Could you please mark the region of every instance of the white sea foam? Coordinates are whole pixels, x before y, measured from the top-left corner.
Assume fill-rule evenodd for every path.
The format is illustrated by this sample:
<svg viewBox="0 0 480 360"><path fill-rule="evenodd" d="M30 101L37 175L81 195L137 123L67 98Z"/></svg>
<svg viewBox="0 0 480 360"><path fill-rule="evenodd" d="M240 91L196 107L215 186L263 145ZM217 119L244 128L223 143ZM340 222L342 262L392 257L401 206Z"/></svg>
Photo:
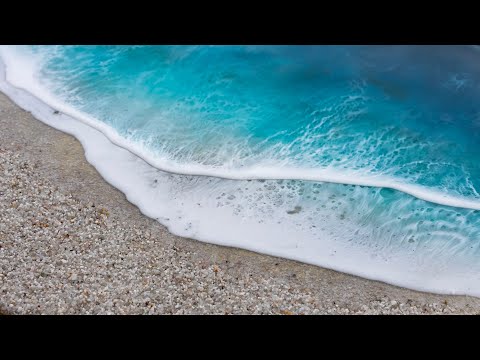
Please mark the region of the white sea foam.
<svg viewBox="0 0 480 360"><path fill-rule="evenodd" d="M178 175L182 172L203 175L226 175L203 172L198 169L173 169L174 174L154 168L135 154L130 144L125 144L115 131L59 102L41 88L33 77L16 63L2 51L7 67L7 75L0 64L0 89L20 106L48 125L75 136L83 145L87 159L108 182L123 192L129 201L138 206L145 215L156 219L167 227L172 233L219 245L232 246L309 263L357 275L419 290L443 293L480 295L480 264L475 259L479 252L477 228L464 226L463 231L452 237L457 223L449 221L437 226L435 215L432 221L420 224L409 207L414 199L407 196L396 201L394 206L383 209L371 205L373 199L383 196L379 190L354 187L347 188L353 194L348 202L348 193L341 185L304 183L300 182L228 180L205 176ZM325 180L349 184L374 185L372 179L352 179L350 175L333 174L311 175L292 168L292 175L310 180ZM282 178L275 168L259 169L242 170L242 178ZM478 204L465 204L463 200L442 198L440 202L478 209ZM313 201L303 201L303 187L314 187L312 192L319 197ZM455 213L455 209L428 208L428 203L422 203L422 216L429 211ZM383 179L377 179L380 186L384 186ZM425 191L424 197L429 197L433 193ZM54 108L63 113L54 115ZM394 187L390 181L387 187ZM405 192L412 192L410 186Z"/></svg>

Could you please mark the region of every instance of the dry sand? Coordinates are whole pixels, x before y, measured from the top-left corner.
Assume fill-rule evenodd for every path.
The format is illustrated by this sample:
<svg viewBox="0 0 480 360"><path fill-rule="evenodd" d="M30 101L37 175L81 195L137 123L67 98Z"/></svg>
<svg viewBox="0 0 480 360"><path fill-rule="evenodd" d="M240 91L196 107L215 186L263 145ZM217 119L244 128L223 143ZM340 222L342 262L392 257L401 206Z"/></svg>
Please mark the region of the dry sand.
<svg viewBox="0 0 480 360"><path fill-rule="evenodd" d="M46 126L0 93L0 313L16 314L223 314L383 314L480 313L480 299L466 296L445 296L418 292L314 266L237 249L212 245L171 235L164 226L145 216L117 190L104 181L97 171L86 161L83 149L77 139Z"/></svg>

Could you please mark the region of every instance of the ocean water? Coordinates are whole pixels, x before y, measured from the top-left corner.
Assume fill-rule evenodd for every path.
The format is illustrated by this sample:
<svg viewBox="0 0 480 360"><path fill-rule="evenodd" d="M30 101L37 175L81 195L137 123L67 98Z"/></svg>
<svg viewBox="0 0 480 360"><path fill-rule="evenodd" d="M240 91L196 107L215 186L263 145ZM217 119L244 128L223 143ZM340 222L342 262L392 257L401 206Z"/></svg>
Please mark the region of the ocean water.
<svg viewBox="0 0 480 360"><path fill-rule="evenodd" d="M75 135L84 145L88 159L108 181L125 193L144 213L166 225L174 233L204 241L243 248L302 261L420 290L480 295L480 52L477 46L1 46L2 72L0 90L50 125Z"/></svg>

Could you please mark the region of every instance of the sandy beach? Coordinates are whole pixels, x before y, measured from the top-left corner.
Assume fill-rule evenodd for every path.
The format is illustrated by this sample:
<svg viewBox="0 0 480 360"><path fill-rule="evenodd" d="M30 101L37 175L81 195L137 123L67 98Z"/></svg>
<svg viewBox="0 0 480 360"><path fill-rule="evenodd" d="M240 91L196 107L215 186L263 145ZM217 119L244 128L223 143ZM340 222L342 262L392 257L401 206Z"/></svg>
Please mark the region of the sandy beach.
<svg viewBox="0 0 480 360"><path fill-rule="evenodd" d="M141 214L137 207L128 202L123 194L104 181L97 171L85 160L83 148L75 138L47 126L0 94L0 235L0 314L447 314L480 314L480 299L467 296L438 295L418 292L314 266L237 249L212 245L172 235L159 223Z"/></svg>

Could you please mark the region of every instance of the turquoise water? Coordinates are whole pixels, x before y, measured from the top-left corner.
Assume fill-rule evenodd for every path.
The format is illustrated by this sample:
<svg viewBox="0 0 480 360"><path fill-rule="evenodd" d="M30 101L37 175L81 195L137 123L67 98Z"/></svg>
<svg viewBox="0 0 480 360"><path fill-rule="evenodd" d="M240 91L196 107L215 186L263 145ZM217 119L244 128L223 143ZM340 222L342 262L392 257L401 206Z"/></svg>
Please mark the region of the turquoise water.
<svg viewBox="0 0 480 360"><path fill-rule="evenodd" d="M175 192L192 194L182 198L183 213L197 219L181 234L206 239L223 237L205 229L205 219L193 214L193 199L200 193L217 207L228 207L232 212L232 222L252 221L270 224L264 236L277 225L291 222L300 239L309 243L328 236L334 242L349 241L370 254L381 254L386 264L402 251L416 264L441 264L447 273L449 264L473 264L478 258L480 238L480 51L474 46L29 46L4 49L4 56L28 62L34 81L62 103L88 116L127 148L158 168L178 176L176 182L193 184ZM302 253L315 263L311 248L306 245ZM196 225L205 230L189 233ZM200 175L214 176L209 181Z"/></svg>
<svg viewBox="0 0 480 360"><path fill-rule="evenodd" d="M480 104L480 69L477 64L480 54L475 49L458 47L386 46L227 46L147 46L143 47L99 46L42 47L30 49L44 56L40 74L43 80L56 95L75 107L112 126L123 136L135 142L142 142L153 157L167 159L179 164L199 165L205 168L221 168L226 175L233 170L263 165L281 169L315 169L330 168L340 171L353 171L363 176L382 175L410 184L421 185L450 194L468 197L480 201Z"/></svg>

